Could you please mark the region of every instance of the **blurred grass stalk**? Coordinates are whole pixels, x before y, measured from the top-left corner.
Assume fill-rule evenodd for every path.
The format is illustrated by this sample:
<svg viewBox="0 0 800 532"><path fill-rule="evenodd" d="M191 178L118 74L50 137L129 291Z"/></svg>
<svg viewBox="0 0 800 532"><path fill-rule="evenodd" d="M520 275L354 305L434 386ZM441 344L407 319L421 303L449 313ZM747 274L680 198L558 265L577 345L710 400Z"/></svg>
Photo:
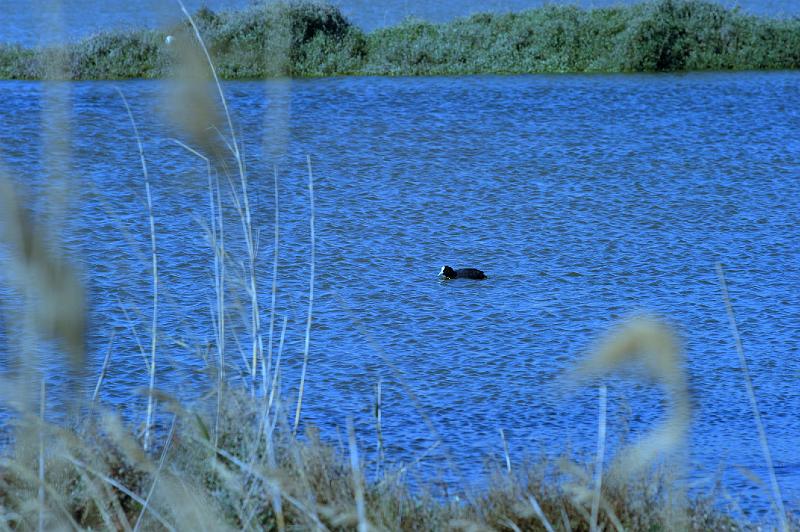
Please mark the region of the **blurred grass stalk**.
<svg viewBox="0 0 800 532"><path fill-rule="evenodd" d="M604 383L599 386L599 404L598 427L598 436L597 451L595 460L594 481L594 494L592 499L590 529L591 532L596 532L597 528L597 521L600 505L604 456L605 456L606 430L607 400L607 387Z"/></svg>
<svg viewBox="0 0 800 532"><path fill-rule="evenodd" d="M70 263L62 244L69 190L69 86L60 82L48 82L43 87L42 127L44 143L43 163L46 179L43 186L42 203L38 205L42 221L35 221L34 206L23 200L4 168L0 167L0 244L4 244L9 252L8 272L9 280L17 293L22 295L20 344L19 349L8 351L8 357L16 352L16 360L9 360L9 366L16 368L16 378L0 378L1 395L18 413L13 451L22 463L35 463L36 498L32 505L37 514L36 529L44 531L48 519L46 479L47 446L46 411L46 367L54 361L41 361L40 352L50 351L46 342L51 342L66 355L66 364L70 371L66 384L67 416L78 415L79 380L84 371L86 351L86 305L84 288L77 271ZM45 18L42 35L61 36L60 2L50 2L50 16ZM57 62L48 65L48 79L61 79L63 70ZM39 390L36 399L32 392L37 382Z"/></svg>
<svg viewBox="0 0 800 532"><path fill-rule="evenodd" d="M590 528L595 530L599 507L604 506L600 488L605 441L606 389L601 380L624 367L635 363L643 380L660 384L668 396L668 412L666 420L654 428L635 444L620 450L608 478L617 482L628 483L631 479L646 473L648 469L660 457L669 461L672 474L679 478L684 470L682 454L675 451L684 444L691 417L690 399L687 380L683 366L683 355L677 338L672 329L659 320L648 316L637 316L621 324L601 341L591 356L578 365L572 374L573 382L580 383L590 380L600 380L600 412L598 426L598 449L595 464L594 489L591 494L581 488L576 490L576 496L591 500ZM685 489L681 484L674 482L670 485L673 495L669 498L674 501L667 510L673 514L668 521L677 528L686 528L685 504L686 500Z"/></svg>
<svg viewBox="0 0 800 532"><path fill-rule="evenodd" d="M22 195L4 169L0 166L0 242L4 242L9 252L8 274L16 293L22 296L21 315L22 331L17 338L21 343L11 367L15 367L18 374L16 379L4 383L4 394L21 414L43 417L42 405L36 408L37 399L42 400L43 394L34 394L37 384L44 385L40 352L48 350L45 342L52 341L64 352L67 366L71 373L67 380L67 397L72 397L69 403L70 414L77 414L77 382L84 371L86 344L86 306L84 289L78 271L70 262L62 242L69 196L69 85L62 82L49 82L43 85L42 127L44 143L43 156L45 179L39 194L40 203L35 205ZM46 17L43 34L60 36L59 16ZM58 79L59 64L48 64L53 79ZM28 441L23 423L16 438ZM56 14L60 12L58 2L51 6ZM18 446L36 450L36 444Z"/></svg>
<svg viewBox="0 0 800 532"><path fill-rule="evenodd" d="M753 413L762 451L769 475L773 503L781 531L786 532L789 528L780 488L777 480L764 426L760 415L747 362L740 337L732 304L730 298L722 264L717 261L716 269L729 322L731 333L733 337L743 376L750 405Z"/></svg>

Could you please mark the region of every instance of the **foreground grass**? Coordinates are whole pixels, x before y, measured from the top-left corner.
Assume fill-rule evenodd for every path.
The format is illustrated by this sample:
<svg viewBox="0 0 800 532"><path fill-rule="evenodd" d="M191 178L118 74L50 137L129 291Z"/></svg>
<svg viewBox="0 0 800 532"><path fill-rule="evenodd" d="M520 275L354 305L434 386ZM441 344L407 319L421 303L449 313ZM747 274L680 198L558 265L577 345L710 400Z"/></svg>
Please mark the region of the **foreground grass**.
<svg viewBox="0 0 800 532"><path fill-rule="evenodd" d="M486 490L458 492L458 497L424 490L410 491L402 470L365 481L363 462L356 464L346 456L350 451L325 445L312 430L304 439L296 439L283 427L272 432L264 422L262 405L247 394L227 390L220 419L217 448L213 444L214 408L188 410L173 402L176 421L170 432L165 427L160 436L161 448L153 454L145 453L141 444L117 418L109 415L86 421L81 428L71 429L40 425L29 417L28 433L38 434L47 441L46 450L20 449L0 464L0 527L16 529L53 528L132 529L355 529L359 524L382 530L438 530L455 529L544 530L547 523L558 530L588 530L591 502L581 494L589 489L590 475L574 465L568 475L565 468L542 465L522 466L510 473L495 472ZM673 490L665 479L653 478L619 484L609 481L603 490L599 524L607 529L623 527L629 530L730 530L747 528L697 498L676 508ZM363 513L359 516L357 499L363 500Z"/></svg>
<svg viewBox="0 0 800 532"><path fill-rule="evenodd" d="M702 0L655 0L630 6L585 10L569 6L548 6L520 13L480 14L441 25L410 19L396 26L366 33L349 22L335 6L311 3L274 3L237 12L216 13L202 8L195 17L223 79L245 79L281 76L478 74L485 73L594 72L791 69L800 68L800 19L770 19L752 16ZM61 49L34 50L11 45L0 45L0 79L94 79L159 78L170 74L180 37L186 33L187 24L164 31L150 30L99 34ZM170 45L165 42L168 35L174 36Z"/></svg>

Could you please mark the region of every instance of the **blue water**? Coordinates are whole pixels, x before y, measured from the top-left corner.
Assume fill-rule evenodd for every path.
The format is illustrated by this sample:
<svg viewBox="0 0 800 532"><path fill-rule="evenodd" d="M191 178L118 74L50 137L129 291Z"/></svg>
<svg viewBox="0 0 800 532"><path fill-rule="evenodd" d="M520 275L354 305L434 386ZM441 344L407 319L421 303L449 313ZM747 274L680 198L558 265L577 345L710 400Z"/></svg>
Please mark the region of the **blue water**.
<svg viewBox="0 0 800 532"><path fill-rule="evenodd" d="M382 379L384 436L390 461L407 463L423 455L437 439L424 420L428 418L443 442L416 466L424 477L469 482L480 477L486 457L500 464L504 428L515 464L527 456L592 453L596 439L597 391L588 387L566 394L563 378L609 327L638 310L660 314L673 323L683 340L694 410L686 453L692 481L704 492L718 479L745 509L768 512L767 474L714 267L722 261L780 485L789 506L796 508L800 493L799 420L800 334L800 73L324 79L286 82L231 82L224 86L245 151L260 252L259 292L266 331L269 315L273 227L273 167L279 178L280 227L278 317L289 316L282 381L289 401L295 396L302 361L310 267L310 239L306 157L312 158L316 208L316 278L310 358L303 415L333 441L348 417L354 417L365 452L375 452L374 387ZM209 218L205 164L174 144L161 82L68 83L69 197L62 232L88 283L91 302L90 389L113 333L112 362L103 390L104 401L141 419L146 372L132 327L147 350L151 302L150 242L143 180L135 141L115 87L124 90L140 127L150 173L159 252L159 388L193 398L209 387L203 373L213 336L210 314L213 296L212 254L203 229ZM28 191L35 211L43 218L52 181L44 179L42 139L54 115L46 95L54 85L2 81L0 89L0 161ZM609 435L613 452L622 433L634 440L664 417L664 395L651 385L624 378L609 381ZM226 237L231 255L228 318L232 333L246 342L247 305L240 285L242 229L226 192ZM0 281L4 318L0 323L0 361L5 368L12 357L14 290ZM489 280L441 282L436 276L442 264L485 269ZM239 349L229 340L227 358L230 378L246 374ZM59 363L52 360L51 397L59 397ZM739 465L766 479L761 487L742 475ZM457 472L446 467L447 454L459 465Z"/></svg>
<svg viewBox="0 0 800 532"><path fill-rule="evenodd" d="M3 23L0 27L0 43L14 42L28 46L75 40L102 31L117 28L162 27L180 20L181 14L178 1L142 0L131 2L116 0L39 0L33 3L22 0L0 0L0 11L3 15ZM556 4L576 5L587 9L632 4L639 0L440 0L436 2L421 2L417 0L332 0L351 21L367 31L384 26L396 24L408 17L414 17L435 22L443 22L481 12L501 12L518 11ZM719 4L729 8L738 7L749 14L773 17L790 17L800 15L800 4L792 0L721 0ZM184 4L192 12L204 5L216 10L245 8L259 2L252 0L184 0Z"/></svg>

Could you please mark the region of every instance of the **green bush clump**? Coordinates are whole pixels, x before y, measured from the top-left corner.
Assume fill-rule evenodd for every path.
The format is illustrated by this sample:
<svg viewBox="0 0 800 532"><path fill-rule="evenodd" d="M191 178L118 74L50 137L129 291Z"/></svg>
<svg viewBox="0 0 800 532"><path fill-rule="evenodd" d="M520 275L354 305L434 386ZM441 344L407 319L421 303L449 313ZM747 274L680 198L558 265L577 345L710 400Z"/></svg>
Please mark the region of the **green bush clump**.
<svg viewBox="0 0 800 532"><path fill-rule="evenodd" d="M68 47L66 69L69 79L96 79L154 78L164 74L168 59L162 46L166 35L153 31L140 31L132 33L102 33Z"/></svg>
<svg viewBox="0 0 800 532"><path fill-rule="evenodd" d="M364 53L364 37L362 32L348 21L336 7L303 2L270 4L265 7L253 7L243 11L216 14L207 9L201 10L196 18L200 30L219 68L219 74L226 78L257 78L281 76L313 76L355 72L360 64Z"/></svg>
<svg viewBox="0 0 800 532"><path fill-rule="evenodd" d="M654 3L635 6L626 29L621 35L617 51L619 71L654 71L754 69L791 69L800 67L800 20L769 20L741 14L738 10L728 10L718 5L697 0L664 0Z"/></svg>
<svg viewBox="0 0 800 532"><path fill-rule="evenodd" d="M639 72L707 70L800 69L800 19L771 19L753 16L703 0L654 0L628 6L586 10L571 6L547 6L518 13L479 14L440 25L414 19L366 34L347 20L337 7L305 1L257 5L241 11L216 13L205 7L193 16L221 77L229 79L339 75L415 75L560 72ZM164 32L149 30L100 34L60 49L33 50L14 46L0 46L0 78L40 79L62 77L69 79L150 78L167 76L186 48L165 43L168 34L196 47L190 23L185 22Z"/></svg>
<svg viewBox="0 0 800 532"><path fill-rule="evenodd" d="M741 14L738 10L729 10L715 4L698 0L660 0L632 6L585 10L570 6L549 6L524 12L498 15L482 14L440 25L417 21L408 21L396 27L378 30L367 37L369 54L365 72L379 74L451 74L559 72L642 72L700 70L791 69L800 67L800 20L770 20Z"/></svg>
<svg viewBox="0 0 800 532"><path fill-rule="evenodd" d="M23 48L18 45L10 45L0 44L0 79L35 79L38 61L36 53L32 50Z"/></svg>
<svg viewBox="0 0 800 532"><path fill-rule="evenodd" d="M613 48L611 39L625 27L622 21L623 9L604 9L587 11L572 7L549 6L521 13L497 14L480 14L444 25L437 25L416 21L409 21L397 27L379 30L368 36L370 55L366 70L371 73L400 74L462 74L485 73L574 72L606 70L602 58Z"/></svg>

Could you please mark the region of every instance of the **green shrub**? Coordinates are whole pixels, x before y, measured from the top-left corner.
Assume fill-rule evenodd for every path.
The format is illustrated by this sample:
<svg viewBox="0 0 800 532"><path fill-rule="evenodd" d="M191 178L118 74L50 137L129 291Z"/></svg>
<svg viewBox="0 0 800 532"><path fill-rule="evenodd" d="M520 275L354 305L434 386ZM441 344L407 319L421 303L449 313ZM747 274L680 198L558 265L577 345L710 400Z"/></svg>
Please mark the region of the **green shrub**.
<svg viewBox="0 0 800 532"><path fill-rule="evenodd" d="M37 73L38 69L38 61L36 53L32 50L23 48L18 45L10 45L0 44L0 79L34 79L38 77Z"/></svg>
<svg viewBox="0 0 800 532"><path fill-rule="evenodd" d="M772 19L755 17L702 0L656 0L631 6L585 10L570 6L548 6L518 13L497 14L482 13L441 25L413 19L366 34L351 24L335 6L304 1L262 4L241 11L216 13L207 8L200 9L193 17L222 77L230 79L357 74L408 75L559 72L607 72L772 69L800 69L800 19ZM176 55L164 41L167 34L193 43L194 35L188 20L165 32L145 31L100 34L59 50L31 50L13 46L0 46L0 78L39 79L58 76L70 79L147 78L166 76Z"/></svg>
<svg viewBox="0 0 800 532"><path fill-rule="evenodd" d="M99 79L150 78L158 77L164 74L167 60L163 52L165 35L150 30L131 33L102 33L68 47L66 70L68 77L74 79Z"/></svg>
<svg viewBox="0 0 800 532"><path fill-rule="evenodd" d="M363 54L363 33L348 22L338 9L331 6L308 3L278 3L237 12L214 14L209 10L205 10L198 25L212 55L219 66L220 76L231 78L255 78L279 76L300 76L332 74L358 70Z"/></svg>
<svg viewBox="0 0 800 532"><path fill-rule="evenodd" d="M769 20L743 15L736 10L727 10L716 4L695 0L662 0L655 3L637 6L630 21L619 42L620 69L627 71L657 71L743 69L781 69L798 68L800 49L800 20Z"/></svg>

